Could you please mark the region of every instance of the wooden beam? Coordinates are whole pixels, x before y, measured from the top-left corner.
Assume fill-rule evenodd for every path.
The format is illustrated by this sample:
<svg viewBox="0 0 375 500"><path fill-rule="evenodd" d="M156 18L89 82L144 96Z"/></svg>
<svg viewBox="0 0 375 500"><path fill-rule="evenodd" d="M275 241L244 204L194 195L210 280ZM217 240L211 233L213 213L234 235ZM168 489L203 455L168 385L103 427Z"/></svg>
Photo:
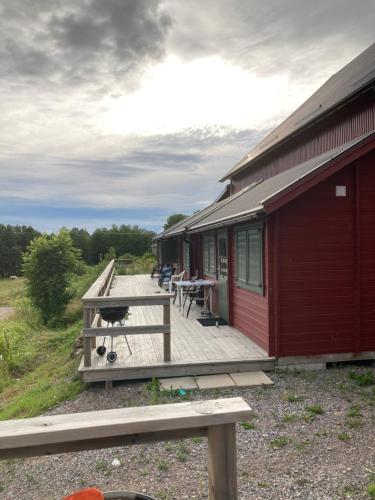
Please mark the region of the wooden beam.
<svg viewBox="0 0 375 500"><path fill-rule="evenodd" d="M84 307L95 308L115 307L136 306L147 306L164 305L170 303L170 299L174 297L174 294L163 294L150 297L150 295L141 297L136 296L126 297L118 297L114 296L100 297L88 299L82 299Z"/></svg>
<svg viewBox="0 0 375 500"><path fill-rule="evenodd" d="M237 494L236 437L236 432L235 423L230 424L210 426L208 429L208 454L209 490L209 498L217 500L237 500Z"/></svg>
<svg viewBox="0 0 375 500"><path fill-rule="evenodd" d="M160 324L156 325L145 325L131 326L115 327L87 328L83 328L83 336L86 337L111 336L115 337L116 336L127 335L148 334L169 333L171 328L170 324Z"/></svg>
<svg viewBox="0 0 375 500"><path fill-rule="evenodd" d="M112 438L127 436L201 428L213 425L232 424L250 418L250 406L240 397L234 398L187 402L154 406L114 409L102 411L46 416L34 418L4 421L0 422L0 458L10 457L18 450L28 448L31 454L34 447L40 451L43 446L47 448L51 445L84 442L88 440L100 440L102 444L104 438L110 438L110 446L114 446Z"/></svg>

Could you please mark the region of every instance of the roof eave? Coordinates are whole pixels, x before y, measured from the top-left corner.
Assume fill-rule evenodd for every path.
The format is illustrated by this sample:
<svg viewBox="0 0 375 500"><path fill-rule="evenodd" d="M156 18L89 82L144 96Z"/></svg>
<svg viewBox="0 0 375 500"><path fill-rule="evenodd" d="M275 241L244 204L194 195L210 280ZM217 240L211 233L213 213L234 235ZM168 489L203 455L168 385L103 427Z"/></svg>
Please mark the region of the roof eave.
<svg viewBox="0 0 375 500"><path fill-rule="evenodd" d="M229 172L218 181L221 182L228 180L237 175L250 166L262 159L269 154L273 153L280 147L292 140L310 128L326 118L334 112L350 103L359 96L374 88L375 82L373 81L367 83L359 89L329 108L316 117L313 118L299 128L271 146L255 157L246 162L231 173ZM239 165L242 164L240 160Z"/></svg>

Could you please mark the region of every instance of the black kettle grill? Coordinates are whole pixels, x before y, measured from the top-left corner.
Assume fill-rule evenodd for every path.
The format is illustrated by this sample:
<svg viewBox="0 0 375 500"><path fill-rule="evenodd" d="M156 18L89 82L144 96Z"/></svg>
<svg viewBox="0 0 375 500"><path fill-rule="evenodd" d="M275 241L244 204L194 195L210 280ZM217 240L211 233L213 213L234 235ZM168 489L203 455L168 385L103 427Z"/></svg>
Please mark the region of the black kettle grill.
<svg viewBox="0 0 375 500"><path fill-rule="evenodd" d="M99 313L102 319L107 322L107 328L110 322L112 326L118 321L122 327L122 322L126 317L129 311L129 306L122 307L115 307L99 308ZM111 363L115 362L117 358L117 353L113 349L113 336L111 336L111 351L107 355L107 360ZM97 348L97 354L100 356L104 356L106 352L105 342L107 337L105 335L102 345ZM126 335L124 333L124 337L128 347L130 354L132 354Z"/></svg>

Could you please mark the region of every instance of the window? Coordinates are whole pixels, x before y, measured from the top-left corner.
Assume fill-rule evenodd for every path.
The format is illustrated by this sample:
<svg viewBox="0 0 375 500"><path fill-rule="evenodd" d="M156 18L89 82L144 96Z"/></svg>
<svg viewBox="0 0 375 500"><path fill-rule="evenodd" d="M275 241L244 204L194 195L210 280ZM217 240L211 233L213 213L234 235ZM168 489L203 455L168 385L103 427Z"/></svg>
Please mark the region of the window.
<svg viewBox="0 0 375 500"><path fill-rule="evenodd" d="M237 284L241 287L247 288L258 293L263 294L263 226L254 226L253 227L241 228L236 231L236 274Z"/></svg>
<svg viewBox="0 0 375 500"><path fill-rule="evenodd" d="M184 240L183 243L183 269L188 273L186 274L190 274L190 243Z"/></svg>
<svg viewBox="0 0 375 500"><path fill-rule="evenodd" d="M208 234L203 236L203 274L213 277L216 277L216 235L212 233L213 234Z"/></svg>

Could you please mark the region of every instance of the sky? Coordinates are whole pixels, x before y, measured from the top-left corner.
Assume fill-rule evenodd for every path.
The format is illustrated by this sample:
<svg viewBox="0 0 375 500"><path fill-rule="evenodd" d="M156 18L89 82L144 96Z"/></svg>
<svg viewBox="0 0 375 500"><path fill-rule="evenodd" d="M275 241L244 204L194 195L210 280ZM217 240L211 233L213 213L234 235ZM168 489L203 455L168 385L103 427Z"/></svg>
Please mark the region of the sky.
<svg viewBox="0 0 375 500"><path fill-rule="evenodd" d="M374 42L375 8L373 0L314 0L134 0L0 0L0 224L29 224L42 231L55 231L62 227L86 227L89 231L113 224L134 224L158 232L169 214L180 212L189 214L211 202L225 187L217 181L268 132L285 118L334 73Z"/></svg>

